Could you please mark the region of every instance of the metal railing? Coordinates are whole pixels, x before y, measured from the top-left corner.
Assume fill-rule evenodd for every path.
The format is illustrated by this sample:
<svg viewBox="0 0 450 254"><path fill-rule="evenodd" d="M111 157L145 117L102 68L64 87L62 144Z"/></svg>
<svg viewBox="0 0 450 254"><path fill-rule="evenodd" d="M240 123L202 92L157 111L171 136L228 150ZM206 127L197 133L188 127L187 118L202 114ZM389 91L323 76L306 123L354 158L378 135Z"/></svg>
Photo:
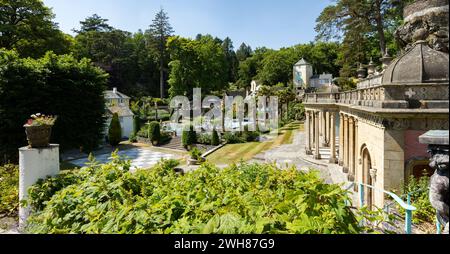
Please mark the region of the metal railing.
<svg viewBox="0 0 450 254"><path fill-rule="evenodd" d="M404 210L405 208L405 223L404 230L406 234L411 234L412 230L412 212L418 209L415 208L417 207L412 206L410 200L411 202L410 197L412 193L408 195L407 201L406 203L397 195L391 192L384 190L378 189L373 186L361 183L357 183L353 182L346 190L349 190L357 184L358 185L359 203L360 207L363 207L365 202L364 198L365 194L364 186L365 187L369 188L375 191L381 192L386 194L393 198L393 200L397 202Z"/></svg>

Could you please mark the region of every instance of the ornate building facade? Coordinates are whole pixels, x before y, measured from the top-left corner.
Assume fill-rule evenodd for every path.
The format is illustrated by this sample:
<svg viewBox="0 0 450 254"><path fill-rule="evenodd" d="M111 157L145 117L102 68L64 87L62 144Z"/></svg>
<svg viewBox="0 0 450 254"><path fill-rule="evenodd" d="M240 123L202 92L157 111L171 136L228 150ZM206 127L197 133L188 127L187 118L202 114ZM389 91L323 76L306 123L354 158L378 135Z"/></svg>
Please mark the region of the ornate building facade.
<svg viewBox="0 0 450 254"><path fill-rule="evenodd" d="M347 174L349 181L359 182L386 190L398 190L402 182L406 181L409 176L418 174L427 167L428 161L427 147L419 143L418 137L429 130L449 130L449 55L444 51L438 51L426 40L415 40L402 55L386 65L380 74L369 70L369 76L360 80L355 90L344 92L314 93L306 94L304 100L306 115L305 129L306 133L306 143L305 152L317 159L322 159L321 151L326 147L330 152L328 161ZM366 205L382 207L385 202L383 193L366 189L365 194ZM421 14L431 15L423 1L419 1L412 5L416 7L415 22ZM447 3L447 23L448 21L448 1ZM410 7L406 11L414 9ZM437 15L443 15L440 11Z"/></svg>

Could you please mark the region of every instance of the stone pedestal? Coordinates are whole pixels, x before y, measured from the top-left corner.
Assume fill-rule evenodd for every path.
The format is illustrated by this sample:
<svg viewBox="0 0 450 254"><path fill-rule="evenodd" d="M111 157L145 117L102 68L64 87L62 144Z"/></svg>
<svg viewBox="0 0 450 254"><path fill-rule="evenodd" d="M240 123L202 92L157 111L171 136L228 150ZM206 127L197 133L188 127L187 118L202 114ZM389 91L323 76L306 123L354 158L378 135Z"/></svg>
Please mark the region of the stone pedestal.
<svg viewBox="0 0 450 254"><path fill-rule="evenodd" d="M51 144L48 148L34 148L24 147L19 149L19 200L26 200L28 196L28 188L36 183L40 179L44 179L50 176L54 176L58 174L60 170L59 155L59 145L55 144ZM25 223L30 211L29 207L19 207L19 229L23 229Z"/></svg>

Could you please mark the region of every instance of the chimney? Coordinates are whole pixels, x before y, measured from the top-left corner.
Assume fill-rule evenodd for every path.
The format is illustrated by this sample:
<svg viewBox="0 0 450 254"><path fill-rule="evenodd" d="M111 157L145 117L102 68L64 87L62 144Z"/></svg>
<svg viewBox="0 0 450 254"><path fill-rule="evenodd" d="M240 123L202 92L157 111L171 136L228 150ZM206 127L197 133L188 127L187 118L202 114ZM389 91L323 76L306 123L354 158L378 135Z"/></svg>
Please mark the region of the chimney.
<svg viewBox="0 0 450 254"><path fill-rule="evenodd" d="M113 93L116 94L117 92L117 88L115 86L113 89Z"/></svg>

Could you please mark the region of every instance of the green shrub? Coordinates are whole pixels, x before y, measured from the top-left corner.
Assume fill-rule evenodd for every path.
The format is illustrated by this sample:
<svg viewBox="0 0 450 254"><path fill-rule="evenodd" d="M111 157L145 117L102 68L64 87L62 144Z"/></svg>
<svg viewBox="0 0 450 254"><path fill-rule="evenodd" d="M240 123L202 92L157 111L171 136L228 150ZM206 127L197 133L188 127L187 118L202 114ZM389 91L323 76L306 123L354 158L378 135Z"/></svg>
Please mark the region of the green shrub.
<svg viewBox="0 0 450 254"><path fill-rule="evenodd" d="M204 133L200 133L202 134L197 134L197 143L200 144L205 144L207 145L211 144L212 140L212 135L210 134Z"/></svg>
<svg viewBox="0 0 450 254"><path fill-rule="evenodd" d="M109 142L112 146L116 146L121 142L122 138L122 132L118 114L116 113L114 113L111 121L108 133L108 138Z"/></svg>
<svg viewBox="0 0 450 254"><path fill-rule="evenodd" d="M19 169L17 165L8 164L0 167L0 215L16 216L18 212L19 202L19 192L18 188L19 184Z"/></svg>
<svg viewBox="0 0 450 254"><path fill-rule="evenodd" d="M196 132L193 127L194 126L190 126L189 130L183 130L182 135L182 143L183 147L187 149L190 146L196 143L197 141L197 136Z"/></svg>
<svg viewBox="0 0 450 254"><path fill-rule="evenodd" d="M201 160L202 158L202 152L196 147L195 147L190 151L190 155L192 159L197 160Z"/></svg>
<svg viewBox="0 0 450 254"><path fill-rule="evenodd" d="M316 173L304 173L294 169L281 170L274 165L264 164L244 164L221 169L206 163L197 170L183 175L177 174L174 169L177 165L176 161L164 161L150 170L139 170L133 174L122 169L129 166L124 162L114 160L110 163L81 169L75 174L78 181L61 189L45 202L40 201L44 206L34 210L29 219L26 231L30 233L45 233L126 234L150 234L154 233L177 234L265 234L269 233L312 234L359 234L365 229L358 225L358 220L346 203L350 201L347 193L338 186L325 184ZM46 179L35 187L44 190L46 182L55 180Z"/></svg>
<svg viewBox="0 0 450 254"><path fill-rule="evenodd" d="M223 136L223 139L229 144L245 143L246 141L240 134L236 132L237 133L229 132L225 132Z"/></svg>
<svg viewBox="0 0 450 254"><path fill-rule="evenodd" d="M80 148L81 146L88 151L96 148L104 137L104 132L106 120L105 116L104 92L108 76L104 71L96 67L87 59L77 60L69 55L56 55L49 52L43 58L37 59L21 58L13 51L0 50L0 117L1 121L0 128L0 157L2 161L6 155L6 160L17 161L18 157L17 148L27 143L23 125L31 114L38 112L58 116L58 120L52 130L51 142L60 144L61 149Z"/></svg>
<svg viewBox="0 0 450 254"><path fill-rule="evenodd" d="M172 137L169 133L165 132L161 132L160 143L158 144L166 144L170 142L172 138Z"/></svg>
<svg viewBox="0 0 450 254"><path fill-rule="evenodd" d="M149 132L148 137L152 143L152 144L157 145L160 143L161 135L160 126L159 122L154 121L149 124Z"/></svg>
<svg viewBox="0 0 450 254"><path fill-rule="evenodd" d="M140 117L136 115L135 115L133 119L133 133L135 137L139 131L141 127L140 125L141 123Z"/></svg>
<svg viewBox="0 0 450 254"><path fill-rule="evenodd" d="M244 126L244 132L242 132L241 136L243 140L245 140L247 142L251 142L256 141L256 140L260 135L260 133L256 131L250 131L248 130L248 126Z"/></svg>
<svg viewBox="0 0 450 254"><path fill-rule="evenodd" d="M216 146L218 146L220 143L220 139L217 131L215 130L217 129L213 129L212 135L211 138L211 145Z"/></svg>
<svg viewBox="0 0 450 254"><path fill-rule="evenodd" d="M413 223L421 223L425 222L434 223L436 216L436 210L432 206L429 200L429 194L430 176L425 175L418 179L413 176L409 177L407 184L402 183L401 188L401 192L402 196L406 201L407 194L411 192L411 204L418 209L413 213ZM404 209L398 206L399 210L404 214Z"/></svg>

